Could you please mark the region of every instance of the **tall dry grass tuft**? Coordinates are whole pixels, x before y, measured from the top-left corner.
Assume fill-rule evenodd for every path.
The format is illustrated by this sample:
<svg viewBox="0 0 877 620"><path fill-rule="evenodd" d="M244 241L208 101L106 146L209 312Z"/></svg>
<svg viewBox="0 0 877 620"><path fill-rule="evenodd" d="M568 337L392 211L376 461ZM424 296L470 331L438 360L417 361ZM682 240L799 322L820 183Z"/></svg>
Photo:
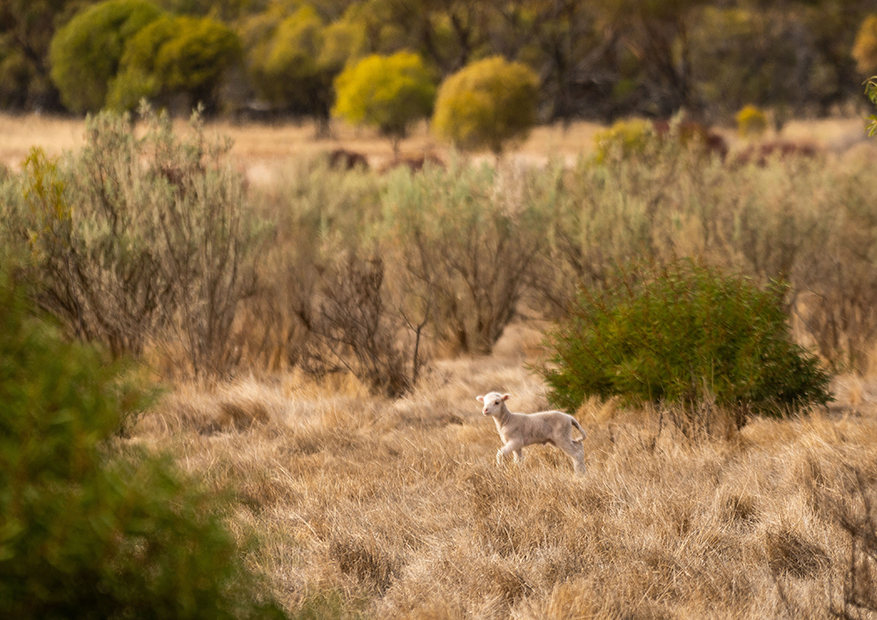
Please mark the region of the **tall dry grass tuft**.
<svg viewBox="0 0 877 620"><path fill-rule="evenodd" d="M246 560L268 576L271 590L295 618L317 611L325 617L424 618L707 618L824 617L841 605L849 573L851 545L847 527L832 502L863 512L855 471L877 475L876 414L865 383L860 404L846 413L823 410L785 420L754 419L729 440L708 437L692 443L654 411L633 411L591 400L576 415L588 431L585 475L573 477L564 456L551 446L535 447L523 466L494 466L497 438L491 420L483 417L473 395L495 388L513 393L519 410L532 411L545 406L545 387L512 355L438 362L407 396L394 401L372 396L361 384L321 383L289 375L273 381L251 379L215 387L211 393L180 387L139 419L131 438L173 451L181 465L213 487L232 487L240 500L229 522L240 537L257 534L262 543ZM231 405L250 424L217 424Z"/></svg>

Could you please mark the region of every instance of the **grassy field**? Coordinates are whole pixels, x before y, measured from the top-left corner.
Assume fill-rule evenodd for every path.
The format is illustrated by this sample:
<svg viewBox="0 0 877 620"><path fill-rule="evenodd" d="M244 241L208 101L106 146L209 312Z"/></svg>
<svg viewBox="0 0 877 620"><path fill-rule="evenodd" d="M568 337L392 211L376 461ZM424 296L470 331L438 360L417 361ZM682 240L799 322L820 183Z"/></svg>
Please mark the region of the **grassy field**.
<svg viewBox="0 0 877 620"><path fill-rule="evenodd" d="M133 440L171 451L186 469L212 487L236 489L240 502L231 523L241 536L256 532L263 544L248 562L269 577L273 592L298 617L453 618L820 618L840 607L851 542L835 516L839 506L861 513L854 469L870 480L876 474L877 382L850 375L835 381L840 406L784 421L757 420L730 437L689 444L653 412L616 409L612 404L586 403L576 414L587 430L585 476L574 476L568 459L553 447L530 447L524 465L496 468L493 457L500 443L492 421L483 417L474 396L494 389L513 393L512 410L534 411L545 407L544 386L524 365L539 335L518 325L489 358L440 361L412 395L394 402L371 397L353 382L316 385L290 375L267 381L249 378L210 391L182 385L134 425Z"/></svg>
<svg viewBox="0 0 877 620"><path fill-rule="evenodd" d="M518 320L508 328L490 356L436 359L413 391L397 401L378 397L347 375L316 381L291 370L250 374L226 383L174 383L153 408L131 421L118 450L141 444L173 454L180 466L213 489L231 488L238 498L228 522L241 540L255 534L260 542L246 559L293 618L630 618L822 618L843 609L845 589L874 597L874 582L851 580L851 525L870 519L871 483L877 476L877 375L843 374L832 385L838 401L830 407L784 420L756 419L737 431L693 442L680 435L658 411L620 408L613 403L586 402L575 414L587 431L585 476L575 476L567 458L553 447L529 447L524 465L496 468L493 457L500 443L492 421L483 417L474 396L492 391L511 392L513 411L546 409L545 385L529 368L542 354L540 326ZM366 154L378 169L390 158L390 145L367 133L336 126L333 140L314 140L312 126L214 124L207 130L233 138L232 156L251 181L271 185L292 157L341 147ZM51 155L79 147L83 141L82 121L32 117L0 117L0 161L15 169L32 145L43 146ZM556 156L572 160L589 151L598 126L581 123L568 128L540 128L511 155L536 165ZM837 154L860 148L863 122L857 119L789 123L780 138L810 142ZM403 153L446 153L422 128L403 147ZM791 209L778 199L770 206L783 215ZM807 184L792 197L814 194Z"/></svg>

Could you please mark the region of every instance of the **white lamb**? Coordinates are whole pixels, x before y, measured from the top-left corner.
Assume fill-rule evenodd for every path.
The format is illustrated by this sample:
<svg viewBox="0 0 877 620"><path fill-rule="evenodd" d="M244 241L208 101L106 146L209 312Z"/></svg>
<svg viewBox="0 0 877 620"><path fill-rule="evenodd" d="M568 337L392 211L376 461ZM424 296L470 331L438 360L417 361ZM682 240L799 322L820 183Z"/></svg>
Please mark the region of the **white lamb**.
<svg viewBox="0 0 877 620"><path fill-rule="evenodd" d="M500 436L504 444L495 457L499 465L507 454L513 453L515 462L519 463L523 461L522 448L529 445L550 443L561 449L572 459L575 471L584 474L584 449L581 442L586 436L585 431L574 417L559 411L549 411L531 414L511 413L505 404L511 395L492 392L484 396L477 396L477 400L483 403L482 414L493 417ZM572 432L573 426L582 435L581 439L572 440Z"/></svg>

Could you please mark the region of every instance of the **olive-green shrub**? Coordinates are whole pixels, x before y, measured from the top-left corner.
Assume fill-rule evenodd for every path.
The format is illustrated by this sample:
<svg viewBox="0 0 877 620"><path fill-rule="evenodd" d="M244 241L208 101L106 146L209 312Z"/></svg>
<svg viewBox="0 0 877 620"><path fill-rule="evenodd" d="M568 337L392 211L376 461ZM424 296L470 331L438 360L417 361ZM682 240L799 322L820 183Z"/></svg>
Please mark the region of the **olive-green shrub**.
<svg viewBox="0 0 877 620"><path fill-rule="evenodd" d="M542 369L552 403L575 411L588 396L619 396L630 402L674 403L692 411L705 401L749 411L779 415L815 404L824 404L832 399L828 389L829 378L815 357L792 341L782 303L787 288L776 283L763 290L744 277L731 275L688 259L657 267L634 266L616 276L600 291L583 290L569 318L560 322L547 339L551 362Z"/></svg>
<svg viewBox="0 0 877 620"><path fill-rule="evenodd" d="M129 447L122 453L112 446L111 439L119 430L122 417L144 405L143 392L121 380L121 367L110 363L93 347L69 341L54 327L40 319L4 269L0 276L0 529L0 616L20 620L114 618L175 618L200 619L283 618L274 604L255 601L265 589L243 568L241 549L223 524L224 504L215 496L199 490L197 482L181 474L168 459Z"/></svg>
<svg viewBox="0 0 877 620"><path fill-rule="evenodd" d="M98 111L104 105L110 80L116 75L125 50L126 43L142 29L159 18L162 13L155 5L147 0L107 0L84 9L53 36L49 54L52 79L59 89L63 103L74 112Z"/></svg>
<svg viewBox="0 0 877 620"><path fill-rule="evenodd" d="M463 149L472 149L486 147L498 155L509 140L524 137L536 121L536 110L539 92L539 80L535 73L527 66L519 62L509 62L497 56L470 64L446 79L440 87L432 121L432 128L437 134Z"/></svg>
<svg viewBox="0 0 877 620"><path fill-rule="evenodd" d="M399 52L391 56L372 55L345 69L335 80L336 102L331 114L358 125L364 125L376 128L392 142L394 152L398 152L399 141L406 137L411 126L417 120L428 117L431 112L435 96L435 88L432 77L419 56L409 52Z"/></svg>

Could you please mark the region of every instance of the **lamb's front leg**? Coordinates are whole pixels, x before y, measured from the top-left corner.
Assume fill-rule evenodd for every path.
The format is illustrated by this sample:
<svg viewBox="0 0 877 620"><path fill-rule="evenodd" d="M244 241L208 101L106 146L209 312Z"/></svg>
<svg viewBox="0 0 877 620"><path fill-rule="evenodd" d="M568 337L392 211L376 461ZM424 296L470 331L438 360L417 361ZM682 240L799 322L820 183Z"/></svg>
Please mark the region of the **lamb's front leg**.
<svg viewBox="0 0 877 620"><path fill-rule="evenodd" d="M501 465L506 455L513 453L514 460L516 464L520 464L523 460L522 447L521 443L516 441L510 441L503 446L503 447L499 449L496 455L496 459L497 465Z"/></svg>

